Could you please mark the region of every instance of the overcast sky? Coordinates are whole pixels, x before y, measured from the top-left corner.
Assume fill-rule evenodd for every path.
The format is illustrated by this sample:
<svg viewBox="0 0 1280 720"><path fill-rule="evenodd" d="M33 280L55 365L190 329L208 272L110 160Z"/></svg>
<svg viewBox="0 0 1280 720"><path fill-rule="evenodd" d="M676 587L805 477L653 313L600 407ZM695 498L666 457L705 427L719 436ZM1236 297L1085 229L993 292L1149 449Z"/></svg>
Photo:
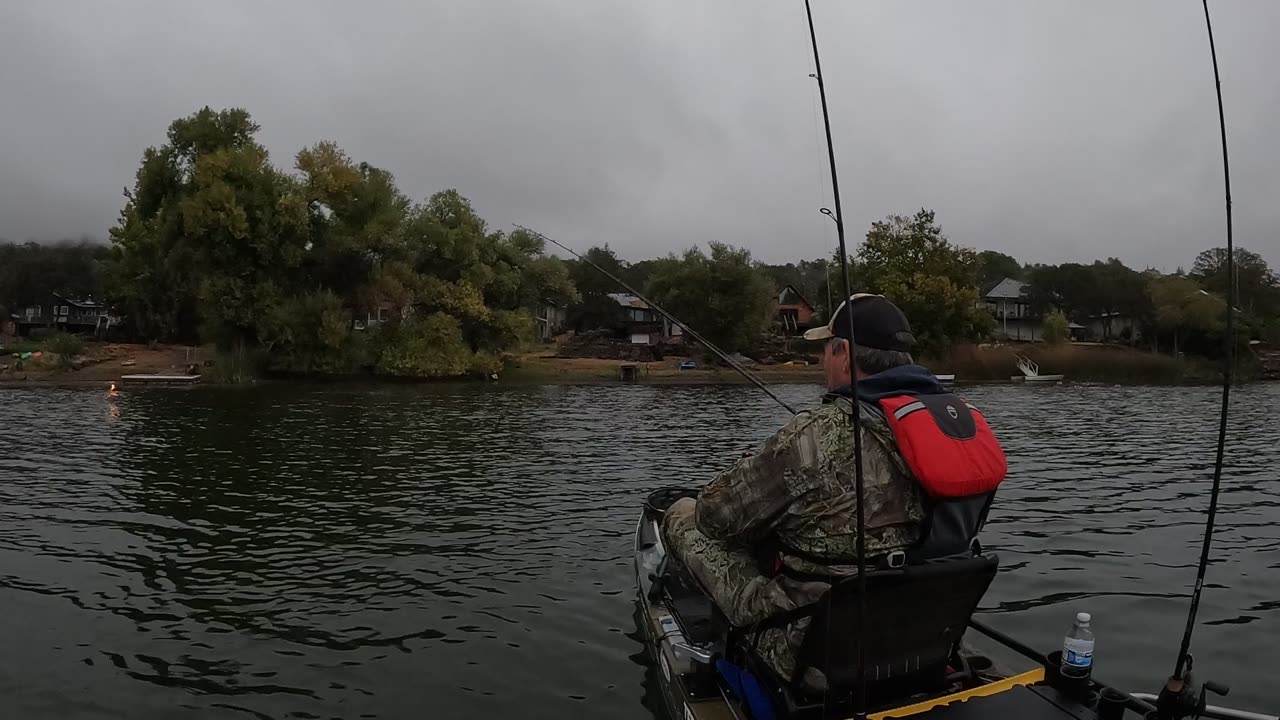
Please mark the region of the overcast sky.
<svg viewBox="0 0 1280 720"><path fill-rule="evenodd" d="M297 150L322 139L334 140L355 158L389 169L411 198L457 186L496 227L525 223L578 248L606 242L632 260L714 240L743 245L768 262L826 255L836 242L833 225L816 211L831 200L803 0L453 0L449 2L319 2L313 1L111 2L61 0L0 3L0 238L106 237L145 147L163 142L167 124L204 106L248 108L277 164L288 168ZM859 240L873 219L930 206L953 241L1038 262L1086 261L1107 256L1172 270L1223 239L1221 162L1208 47L1199 0L935 0L814 0L851 242ZM1213 3L1232 153L1237 242L1280 263L1280 42L1280 1L1219 0Z"/></svg>

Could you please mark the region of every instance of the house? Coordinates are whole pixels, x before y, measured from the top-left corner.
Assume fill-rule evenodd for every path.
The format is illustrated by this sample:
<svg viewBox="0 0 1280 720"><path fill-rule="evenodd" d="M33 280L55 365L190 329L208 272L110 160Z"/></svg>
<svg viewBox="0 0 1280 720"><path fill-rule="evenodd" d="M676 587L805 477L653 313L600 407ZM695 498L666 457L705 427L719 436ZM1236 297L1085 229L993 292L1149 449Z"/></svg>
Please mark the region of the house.
<svg viewBox="0 0 1280 720"><path fill-rule="evenodd" d="M1027 283L1011 278L1005 278L982 295L980 305L989 311L997 323L992 335L998 338L1027 341L1039 341L1043 339L1043 326L1039 317L1033 314L1030 303L1026 296Z"/></svg>
<svg viewBox="0 0 1280 720"><path fill-rule="evenodd" d="M787 285L779 291L776 301L775 321L783 335L797 335L802 333L812 325L815 308L791 285Z"/></svg>
<svg viewBox="0 0 1280 720"><path fill-rule="evenodd" d="M536 332L539 339L545 341L550 340L562 331L566 323L567 311L565 306L549 302L544 302L537 309L535 315Z"/></svg>
<svg viewBox="0 0 1280 720"><path fill-rule="evenodd" d="M1122 313L1117 312L1113 313L1105 313L1087 318L1085 334L1091 341L1122 341L1126 342L1139 340L1141 336L1140 328L1132 316Z"/></svg>
<svg viewBox="0 0 1280 720"><path fill-rule="evenodd" d="M623 307L625 332L632 344L654 344L663 340L683 339L682 329L677 325L658 313L637 296L629 293L609 293L607 296Z"/></svg>
<svg viewBox="0 0 1280 720"><path fill-rule="evenodd" d="M78 299L58 293L50 293L41 304L21 306L10 316L16 328L16 334L20 336L28 336L36 329L60 330L75 334L98 334L106 331L114 323L105 304L95 301L91 296L83 299Z"/></svg>

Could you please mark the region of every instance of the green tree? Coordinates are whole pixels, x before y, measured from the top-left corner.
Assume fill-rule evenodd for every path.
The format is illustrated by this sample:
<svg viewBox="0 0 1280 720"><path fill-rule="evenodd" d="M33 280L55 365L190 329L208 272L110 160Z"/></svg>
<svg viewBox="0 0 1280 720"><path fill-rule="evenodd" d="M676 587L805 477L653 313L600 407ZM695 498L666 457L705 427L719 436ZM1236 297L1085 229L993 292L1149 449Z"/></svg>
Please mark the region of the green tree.
<svg viewBox="0 0 1280 720"><path fill-rule="evenodd" d="M541 237L527 231L493 232L457 190L446 190L414 205L399 191L390 173L365 163L356 163L333 143L321 142L296 154L294 175L276 169L255 137L259 129L244 110L204 110L171 124L166 145L147 149L117 226L105 277L113 297L123 306L138 334L146 338L207 339L235 352L230 375L238 374L242 358L263 354L273 368L305 372L345 372L366 367L380 373L440 377L497 369L503 353L531 336L534 312L542 303L566 304L578 298L565 264L545 255Z"/></svg>
<svg viewBox="0 0 1280 720"><path fill-rule="evenodd" d="M1236 306L1248 314L1272 317L1280 314L1280 279L1261 256L1244 248L1235 248L1234 257L1236 268ZM1205 250L1198 255L1192 267L1191 276L1198 280L1206 290L1224 297L1228 296L1227 280L1228 272L1226 248L1219 247Z"/></svg>
<svg viewBox="0 0 1280 720"><path fill-rule="evenodd" d="M629 266L618 258L607 244L602 247L591 247L582 256L591 262L575 260L566 263L571 280L580 298L567 308L566 319L568 326L580 332L598 329L621 330L625 319L625 314L621 305L609 297L610 293L623 292L623 288L591 265L592 263L620 278L627 273ZM643 287L643 283L632 287Z"/></svg>
<svg viewBox="0 0 1280 720"><path fill-rule="evenodd" d="M226 349L257 344L257 322L294 288L289 287L310 239L307 204L299 182L271 167L266 150L253 138L259 128L243 109L216 111L206 108L191 116L172 122L165 146L147 149L119 223L111 232L114 248L107 276L111 290L139 331L148 336L194 339L197 333Z"/></svg>
<svg viewBox="0 0 1280 720"><path fill-rule="evenodd" d="M1196 281L1186 277L1163 276L1151 279L1150 288L1156 328L1161 335L1171 340L1173 354L1188 350L1210 355L1217 353L1221 346L1222 334L1225 328L1225 315L1226 305L1223 300L1203 290Z"/></svg>
<svg viewBox="0 0 1280 720"><path fill-rule="evenodd" d="M102 297L100 265L109 253L109 248L104 245L82 240L45 244L29 243L17 244L0 242L0 307L8 308L12 312L25 305L47 304L51 293L59 293L73 298ZM3 313L0 318L8 317L8 313Z"/></svg>
<svg viewBox="0 0 1280 720"><path fill-rule="evenodd" d="M774 290L768 276L753 264L749 251L712 241L708 254L696 247L686 251L679 257L672 256L655 268L645 292L652 299L726 351L732 352L746 348L767 328L773 307Z"/></svg>
<svg viewBox="0 0 1280 720"><path fill-rule="evenodd" d="M1149 324L1153 314L1147 276L1126 266L1116 258L1110 258L1105 262L1097 261L1089 267L1094 279L1092 285L1095 289L1095 296L1089 304L1096 309L1101 320L1104 340L1113 340L1116 335L1113 321L1118 317L1129 317L1136 327Z"/></svg>
<svg viewBox="0 0 1280 720"><path fill-rule="evenodd" d="M1024 274L1021 264L1012 256L992 250L985 250L978 253L976 258L977 266L977 275L979 286L985 290L990 288L1005 278L1022 279Z"/></svg>
<svg viewBox="0 0 1280 720"><path fill-rule="evenodd" d="M622 262L622 273L619 277L633 287L642 290L647 286L649 279L655 270L662 267L666 258L651 258L632 262Z"/></svg>
<svg viewBox="0 0 1280 720"><path fill-rule="evenodd" d="M1089 266L1073 263L1067 263L1060 265L1039 265L1031 267L1027 274L1028 287L1026 293L1033 312L1043 316L1055 309L1062 311L1070 320L1082 320L1101 313L1098 290L1098 274Z"/></svg>
<svg viewBox="0 0 1280 720"><path fill-rule="evenodd" d="M377 372L399 376L436 377L453 377L465 374L471 368L473 353L464 341L461 324L456 318L441 312L434 312L421 319L415 319L390 324L384 330L375 366Z"/></svg>
<svg viewBox="0 0 1280 720"><path fill-rule="evenodd" d="M351 332L351 316L339 296L330 290L322 290L289 297L273 307L267 316L262 319L259 334L273 367L293 372L341 372L355 370L367 361L355 346L358 336Z"/></svg>
<svg viewBox="0 0 1280 720"><path fill-rule="evenodd" d="M1058 344L1064 342L1070 338L1069 320L1060 310L1053 309L1043 317L1043 339L1050 344Z"/></svg>
<svg viewBox="0 0 1280 720"><path fill-rule="evenodd" d="M935 220L935 212L923 209L911 217L892 215L885 220L873 223L859 252L853 274L856 291L863 289L882 294L899 306L910 320L919 351L926 353L939 351L956 342L976 341L990 332L991 324L989 315L977 308L979 293L976 287L976 255L972 250L956 246L948 240Z"/></svg>

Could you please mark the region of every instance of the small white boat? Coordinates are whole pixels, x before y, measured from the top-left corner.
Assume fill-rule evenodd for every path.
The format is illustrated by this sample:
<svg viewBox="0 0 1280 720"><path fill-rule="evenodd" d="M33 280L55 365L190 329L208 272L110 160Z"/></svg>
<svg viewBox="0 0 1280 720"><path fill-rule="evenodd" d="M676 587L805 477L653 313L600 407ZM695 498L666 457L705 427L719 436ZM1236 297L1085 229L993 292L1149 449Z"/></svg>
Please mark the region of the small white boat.
<svg viewBox="0 0 1280 720"><path fill-rule="evenodd" d="M1044 375L1040 374L1038 364L1023 355L1015 355L1018 369L1023 373L1019 376L1011 376L1011 381L1017 382L1040 383L1053 383L1060 382L1064 379L1064 375L1060 374L1052 374Z"/></svg>

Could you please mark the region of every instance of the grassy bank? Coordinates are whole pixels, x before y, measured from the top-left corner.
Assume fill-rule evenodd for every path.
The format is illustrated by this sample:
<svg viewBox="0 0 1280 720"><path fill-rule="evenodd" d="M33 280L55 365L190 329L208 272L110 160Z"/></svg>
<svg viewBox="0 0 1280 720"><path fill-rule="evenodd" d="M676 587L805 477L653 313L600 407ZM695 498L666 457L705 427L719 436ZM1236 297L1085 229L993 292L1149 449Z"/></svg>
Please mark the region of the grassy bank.
<svg viewBox="0 0 1280 720"><path fill-rule="evenodd" d="M526 353L507 357L504 368L500 376L502 382L553 383L597 383L620 382L621 361L589 358L558 358L545 353ZM745 379L733 369L701 365L691 370L681 370L678 365L683 358L672 358L661 361L637 363L640 382L665 384L746 383ZM821 382L823 377L821 368L817 366L789 365L753 367L753 371L767 383L798 383Z"/></svg>
<svg viewBox="0 0 1280 720"><path fill-rule="evenodd" d="M1014 354L1024 354L1040 365L1042 374L1064 374L1068 382L1099 382L1125 384L1168 384L1217 382L1221 376L1217 363L1199 358L1177 358L1123 347L1067 344L1053 346L1040 344L1000 346L958 346L939 356L920 358L920 362L935 372L955 374L960 383L1005 382L1018 373ZM51 354L24 362L23 370L18 371L11 356L0 359L9 368L0 374L0 382L113 382L126 373L180 372L193 357L212 357L207 349L198 352L183 346L86 343L82 354L76 357L75 369L61 366ZM620 383L620 360L556 357L544 349L505 356L499 381L515 383ZM640 382L662 384L737 384L746 382L734 369L701 363L693 370L680 370L680 357L637 363ZM824 377L819 365L757 365L751 369L768 383L820 383ZM205 382L228 382L216 371L234 367L219 355L211 367L202 367ZM393 380L364 374L326 376L330 379ZM5 353L42 349L38 343L5 346ZM1242 362L1237 377L1247 381L1256 375L1256 369ZM288 377L313 380L323 376L302 374Z"/></svg>
<svg viewBox="0 0 1280 720"><path fill-rule="evenodd" d="M1200 358L1179 358L1119 346L1083 344L1065 344L1057 345L1037 344L1004 346L957 346L936 358L927 358L922 361L937 373L954 373L960 382L1008 382L1011 376L1020 374L1016 365L1015 354L1024 355L1039 365L1041 374L1063 374L1067 381L1130 384L1169 384L1211 382L1221 377L1217 365Z"/></svg>

